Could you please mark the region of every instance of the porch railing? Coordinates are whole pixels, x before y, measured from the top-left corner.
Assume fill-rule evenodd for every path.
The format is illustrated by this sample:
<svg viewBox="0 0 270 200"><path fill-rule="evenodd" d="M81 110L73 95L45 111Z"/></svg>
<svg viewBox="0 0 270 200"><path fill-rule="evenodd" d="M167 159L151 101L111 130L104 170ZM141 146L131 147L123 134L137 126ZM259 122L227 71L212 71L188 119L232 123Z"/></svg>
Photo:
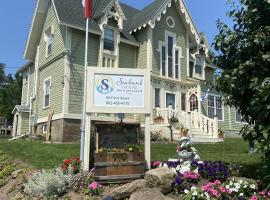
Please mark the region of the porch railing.
<svg viewBox="0 0 270 200"><path fill-rule="evenodd" d="M169 124L169 120L173 117L177 118L179 122L179 124L189 129L191 133L195 131L204 132L202 133L206 134L213 137L211 138L218 138L218 118L214 116L214 119L208 117L196 111L188 112L180 111L180 112L170 108L155 108L153 114L154 112L154 123L163 124Z"/></svg>

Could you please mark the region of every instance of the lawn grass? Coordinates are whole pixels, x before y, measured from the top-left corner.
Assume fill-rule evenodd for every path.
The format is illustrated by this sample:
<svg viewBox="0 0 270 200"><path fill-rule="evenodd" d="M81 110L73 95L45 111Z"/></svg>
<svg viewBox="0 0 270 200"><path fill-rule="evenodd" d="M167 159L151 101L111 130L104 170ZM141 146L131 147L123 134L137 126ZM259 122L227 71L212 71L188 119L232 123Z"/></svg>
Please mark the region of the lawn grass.
<svg viewBox="0 0 270 200"><path fill-rule="evenodd" d="M12 158L24 161L35 168L42 169L49 169L58 166L64 159L79 155L79 144L45 144L41 142L34 142L23 140L13 141L9 141L6 139L0 139L0 149Z"/></svg>
<svg viewBox="0 0 270 200"><path fill-rule="evenodd" d="M39 142L33 142L22 140L9 142L8 140L4 139L0 139L0 149L6 153L12 158L17 159L24 161L28 163L34 167L40 169L42 168L47 169L52 168L59 165L63 160L70 157L79 155L79 144L46 144ZM258 166L260 161L257 154L250 155L247 153L248 147L247 143L240 139L235 138L233 139L226 139L225 143L211 144L200 144L194 145L197 149L200 156L202 160L207 160L216 161L220 160L224 162L237 164L246 167L248 171L253 168ZM170 158L177 158L176 153L176 144L152 144L152 160L166 161Z"/></svg>

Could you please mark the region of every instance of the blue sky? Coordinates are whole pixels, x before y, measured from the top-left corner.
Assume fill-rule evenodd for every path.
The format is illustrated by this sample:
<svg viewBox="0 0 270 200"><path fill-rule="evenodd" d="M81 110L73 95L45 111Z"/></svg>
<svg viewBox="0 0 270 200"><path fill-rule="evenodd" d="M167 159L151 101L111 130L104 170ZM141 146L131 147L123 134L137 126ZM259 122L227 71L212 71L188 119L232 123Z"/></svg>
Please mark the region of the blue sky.
<svg viewBox="0 0 270 200"><path fill-rule="evenodd" d="M0 4L0 23L1 27L0 34L0 63L6 63L6 73L14 73L18 67L22 66L26 62L23 58L23 54L32 17L34 10L36 0L18 0L14 1L6 0L2 0ZM215 35L217 34L216 21L217 19L221 19L224 23L231 23L230 19L226 16L226 12L229 8L226 4L226 0L186 0L186 3L193 18L200 32L205 32L209 42L211 44ZM122 2L130 5L140 9L153 1L154 0L119 0Z"/></svg>

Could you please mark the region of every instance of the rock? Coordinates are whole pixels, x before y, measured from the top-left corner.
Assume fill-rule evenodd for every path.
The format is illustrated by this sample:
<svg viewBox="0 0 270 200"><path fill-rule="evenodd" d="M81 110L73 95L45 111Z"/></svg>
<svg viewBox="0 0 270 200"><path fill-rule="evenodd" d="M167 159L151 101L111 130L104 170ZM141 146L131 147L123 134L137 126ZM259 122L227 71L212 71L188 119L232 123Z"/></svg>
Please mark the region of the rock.
<svg viewBox="0 0 270 200"><path fill-rule="evenodd" d="M108 193L109 194L104 195L104 199L109 196L110 197L111 197L115 200L121 200L130 197L130 195L138 190L143 188L146 187L146 180L140 179L142 180L137 180L133 182L126 184L115 189Z"/></svg>
<svg viewBox="0 0 270 200"><path fill-rule="evenodd" d="M151 188L158 188L162 193L166 194L171 192L173 188L172 187L173 182L176 175L175 174L171 169L162 167L163 168L159 168L148 171L145 175L145 179L147 182L147 186L149 186Z"/></svg>
<svg viewBox="0 0 270 200"><path fill-rule="evenodd" d="M131 195L129 200L164 200L168 199L157 189L155 188L144 188L135 192Z"/></svg>
<svg viewBox="0 0 270 200"><path fill-rule="evenodd" d="M17 178L20 173L22 173L22 169L19 169L17 170L13 172L12 172L11 176L13 179Z"/></svg>

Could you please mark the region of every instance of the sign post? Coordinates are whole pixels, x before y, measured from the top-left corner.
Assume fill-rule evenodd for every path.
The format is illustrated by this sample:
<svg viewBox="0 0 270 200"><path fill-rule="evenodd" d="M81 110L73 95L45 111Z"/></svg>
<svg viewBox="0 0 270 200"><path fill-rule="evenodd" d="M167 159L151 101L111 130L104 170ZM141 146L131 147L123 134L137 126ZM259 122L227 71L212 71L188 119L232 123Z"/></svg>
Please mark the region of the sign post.
<svg viewBox="0 0 270 200"><path fill-rule="evenodd" d="M117 114L121 113L121 117L128 113L141 114L145 114L145 158L147 162L148 168L150 168L151 157L150 146L150 82L150 73L145 69L129 69L127 74L127 69L113 69L93 67L88 69L87 96L86 114L87 112L85 141L84 148L84 158L83 167L84 171L89 171L89 163L91 118L91 114L96 113L104 113Z"/></svg>

